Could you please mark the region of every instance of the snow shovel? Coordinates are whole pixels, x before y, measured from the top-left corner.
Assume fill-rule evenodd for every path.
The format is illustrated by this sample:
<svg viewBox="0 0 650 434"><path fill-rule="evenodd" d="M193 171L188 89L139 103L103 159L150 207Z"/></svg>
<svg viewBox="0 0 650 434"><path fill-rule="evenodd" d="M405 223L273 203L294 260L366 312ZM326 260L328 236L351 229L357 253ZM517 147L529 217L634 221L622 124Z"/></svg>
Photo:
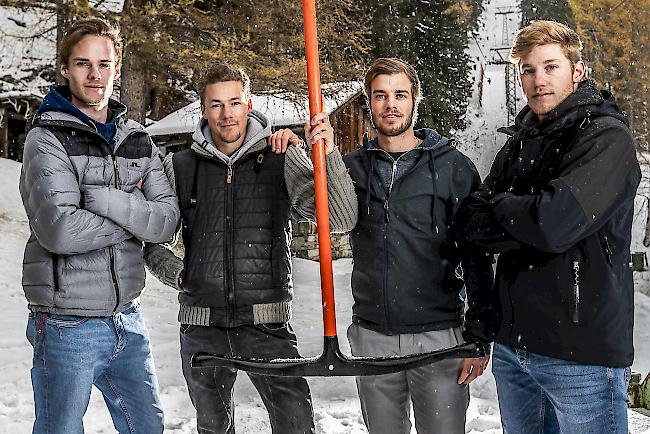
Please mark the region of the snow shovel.
<svg viewBox="0 0 650 434"><path fill-rule="evenodd" d="M285 359L259 359L201 353L193 354L192 361L192 368L213 367L227 367L264 375L281 376L360 376L386 374L414 368L448 358L473 358L485 356L482 348L473 343L468 343L434 352L402 356L394 356L382 358L358 357L349 357L341 353L338 342L336 325L330 231L324 142L321 141L313 146L312 153L314 172L317 229L319 246L324 332L324 342L323 353L319 356L311 358ZM304 31L306 52L310 117L322 112L323 108L318 59L315 0L303 0Z"/></svg>

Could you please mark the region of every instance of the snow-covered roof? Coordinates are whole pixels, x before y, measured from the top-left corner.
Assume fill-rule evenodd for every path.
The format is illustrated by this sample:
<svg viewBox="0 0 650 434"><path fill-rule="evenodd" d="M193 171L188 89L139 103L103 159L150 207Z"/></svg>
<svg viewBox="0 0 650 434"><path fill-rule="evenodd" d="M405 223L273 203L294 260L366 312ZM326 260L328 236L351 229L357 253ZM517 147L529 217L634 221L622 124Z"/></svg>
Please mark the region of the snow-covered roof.
<svg viewBox="0 0 650 434"><path fill-rule="evenodd" d="M52 69L56 56L56 14L52 11L41 9L32 9L25 11L10 7L0 7L0 94L12 91L26 91L41 95L46 89L50 81L41 74L45 69ZM41 34L37 37L31 37L36 34Z"/></svg>
<svg viewBox="0 0 650 434"><path fill-rule="evenodd" d="M263 113L267 116L274 127L283 127L304 124L308 118L309 109L307 97L299 98L293 97L285 92L278 93L252 94L252 102L253 108ZM188 133L192 133L201 117L200 101L196 101L163 118L147 127L149 134L153 136ZM325 111L330 114L357 94L362 88L361 82L353 81L326 84L322 86L324 95ZM294 101L302 100L302 104Z"/></svg>
<svg viewBox="0 0 650 434"><path fill-rule="evenodd" d="M39 92L27 91L11 91L7 92L0 92L0 101L7 99L16 98L31 98L42 99L43 95Z"/></svg>
<svg viewBox="0 0 650 434"><path fill-rule="evenodd" d="M7 6L0 6L0 93L12 91L30 91L38 95L45 93L53 78L52 74L56 63L56 13L54 9L35 7L20 8ZM98 11L117 13L122 12L124 0L91 0L90 4L96 7Z"/></svg>

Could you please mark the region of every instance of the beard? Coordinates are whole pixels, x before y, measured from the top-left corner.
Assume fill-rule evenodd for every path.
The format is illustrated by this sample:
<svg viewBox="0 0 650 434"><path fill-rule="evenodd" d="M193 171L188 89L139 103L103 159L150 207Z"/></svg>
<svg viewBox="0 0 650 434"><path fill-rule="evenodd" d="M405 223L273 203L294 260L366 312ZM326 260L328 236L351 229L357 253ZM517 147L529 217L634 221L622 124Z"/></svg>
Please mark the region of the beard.
<svg viewBox="0 0 650 434"><path fill-rule="evenodd" d="M381 126L375 124L375 127L380 134L384 136L391 137L399 136L408 130L412 126L414 122L413 118L414 116L415 109L414 107L409 116L400 124L388 127Z"/></svg>

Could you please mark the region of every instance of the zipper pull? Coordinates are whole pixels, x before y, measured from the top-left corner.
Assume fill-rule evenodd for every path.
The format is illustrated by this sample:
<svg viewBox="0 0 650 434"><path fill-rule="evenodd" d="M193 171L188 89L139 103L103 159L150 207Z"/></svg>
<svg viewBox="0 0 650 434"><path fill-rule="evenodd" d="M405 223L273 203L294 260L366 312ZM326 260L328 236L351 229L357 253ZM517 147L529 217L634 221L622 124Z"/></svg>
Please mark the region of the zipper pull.
<svg viewBox="0 0 650 434"><path fill-rule="evenodd" d="M389 202L387 198L384 203L385 217L386 222L388 223L389 221Z"/></svg>
<svg viewBox="0 0 650 434"><path fill-rule="evenodd" d="M230 184L232 183L233 171L231 166L229 166L228 169L226 182L228 183L226 184Z"/></svg>
<svg viewBox="0 0 650 434"><path fill-rule="evenodd" d="M393 160L391 176L389 187L389 194L392 190L393 184L394 184L397 170L397 161L395 160Z"/></svg>

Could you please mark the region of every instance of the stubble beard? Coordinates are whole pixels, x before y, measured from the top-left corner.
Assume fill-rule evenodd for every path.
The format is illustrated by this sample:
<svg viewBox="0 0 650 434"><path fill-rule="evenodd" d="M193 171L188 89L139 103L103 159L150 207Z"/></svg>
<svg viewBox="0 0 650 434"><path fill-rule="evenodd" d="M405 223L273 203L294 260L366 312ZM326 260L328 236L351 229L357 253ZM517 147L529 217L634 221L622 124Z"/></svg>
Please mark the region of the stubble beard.
<svg viewBox="0 0 650 434"><path fill-rule="evenodd" d="M374 126L380 134L387 137L393 137L398 136L402 134L412 127L413 122L414 108L408 117L402 124L393 127L387 128L377 125Z"/></svg>

